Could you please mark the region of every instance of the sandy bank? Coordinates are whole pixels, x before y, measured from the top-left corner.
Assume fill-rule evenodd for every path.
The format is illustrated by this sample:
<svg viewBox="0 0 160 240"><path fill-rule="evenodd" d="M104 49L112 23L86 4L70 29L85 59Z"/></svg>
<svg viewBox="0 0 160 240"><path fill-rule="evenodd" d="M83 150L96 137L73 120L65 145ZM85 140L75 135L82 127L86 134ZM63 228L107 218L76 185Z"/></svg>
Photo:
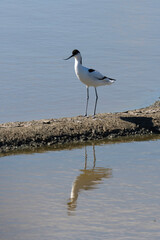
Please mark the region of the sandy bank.
<svg viewBox="0 0 160 240"><path fill-rule="evenodd" d="M155 133L160 134L160 101L156 101L153 105L142 109L132 110L120 113L115 113L97 114L94 119L92 116L86 117L81 116L69 118L35 120L26 122L12 122L8 123L0 124L0 152L6 152L11 151L17 149L26 149L44 146L51 146L51 145L68 143L83 142L91 140L96 140L106 138L115 138L121 136L139 135L140 134L142 135Z"/></svg>

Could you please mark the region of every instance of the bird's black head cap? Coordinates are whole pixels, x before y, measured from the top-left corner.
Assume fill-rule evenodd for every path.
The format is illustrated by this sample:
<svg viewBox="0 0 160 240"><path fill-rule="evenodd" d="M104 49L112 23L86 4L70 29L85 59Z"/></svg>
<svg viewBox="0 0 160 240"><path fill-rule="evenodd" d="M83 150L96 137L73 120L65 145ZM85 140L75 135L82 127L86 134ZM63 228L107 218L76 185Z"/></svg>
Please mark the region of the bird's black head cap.
<svg viewBox="0 0 160 240"><path fill-rule="evenodd" d="M78 54L79 53L81 53L76 49L72 51L72 55L74 56Z"/></svg>
<svg viewBox="0 0 160 240"><path fill-rule="evenodd" d="M67 60L75 56L80 53L77 49L76 49L72 51L72 55L69 57L63 60ZM82 59L81 62L82 64Z"/></svg>

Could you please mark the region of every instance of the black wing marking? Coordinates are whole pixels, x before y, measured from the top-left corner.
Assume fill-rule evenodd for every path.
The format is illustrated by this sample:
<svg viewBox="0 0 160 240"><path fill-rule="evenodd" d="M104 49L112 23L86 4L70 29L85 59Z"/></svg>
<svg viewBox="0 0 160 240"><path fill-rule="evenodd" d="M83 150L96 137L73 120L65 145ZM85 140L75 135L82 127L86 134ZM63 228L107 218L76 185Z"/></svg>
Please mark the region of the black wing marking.
<svg viewBox="0 0 160 240"><path fill-rule="evenodd" d="M92 69L88 69L89 72L94 72L96 70Z"/></svg>
<svg viewBox="0 0 160 240"><path fill-rule="evenodd" d="M113 81L117 81L115 79L104 76L105 77L99 78L97 79L102 80L103 80L107 78L108 79Z"/></svg>
<svg viewBox="0 0 160 240"><path fill-rule="evenodd" d="M100 80L103 80L108 77L105 76L101 78L97 78Z"/></svg>
<svg viewBox="0 0 160 240"><path fill-rule="evenodd" d="M107 78L107 79L113 81L117 81L115 79L107 77L108 76L104 76L100 73L93 69L88 69L88 73L89 71L90 73L95 72L93 75L93 77L94 77L99 80L103 80Z"/></svg>
<svg viewBox="0 0 160 240"><path fill-rule="evenodd" d="M110 80L116 81L116 80L112 78L107 78Z"/></svg>

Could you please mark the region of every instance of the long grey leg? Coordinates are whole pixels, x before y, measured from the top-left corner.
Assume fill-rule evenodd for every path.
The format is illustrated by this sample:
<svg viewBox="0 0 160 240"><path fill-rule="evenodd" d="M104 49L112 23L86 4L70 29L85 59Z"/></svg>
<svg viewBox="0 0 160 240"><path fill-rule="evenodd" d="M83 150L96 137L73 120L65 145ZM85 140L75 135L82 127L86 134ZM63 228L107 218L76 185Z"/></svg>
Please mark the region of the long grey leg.
<svg viewBox="0 0 160 240"><path fill-rule="evenodd" d="M86 109L85 116L87 116L88 105L89 97L89 87L87 85L87 96Z"/></svg>
<svg viewBox="0 0 160 240"><path fill-rule="evenodd" d="M97 89L95 87L96 100L95 102L94 115L96 114L96 110L98 98Z"/></svg>

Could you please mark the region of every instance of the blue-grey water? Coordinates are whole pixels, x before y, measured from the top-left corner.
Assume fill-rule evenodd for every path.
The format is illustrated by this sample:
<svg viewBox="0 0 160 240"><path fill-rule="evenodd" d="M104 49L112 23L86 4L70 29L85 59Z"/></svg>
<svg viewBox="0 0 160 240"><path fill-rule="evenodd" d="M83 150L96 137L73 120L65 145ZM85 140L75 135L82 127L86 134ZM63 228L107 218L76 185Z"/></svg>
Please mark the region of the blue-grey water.
<svg viewBox="0 0 160 240"><path fill-rule="evenodd" d="M0 104L0 122L17 121L22 121L36 119L79 115L84 113L85 109L86 93L85 86L76 78L73 67L74 60L64 61L63 59L70 55L72 50L76 48L81 51L84 65L97 69L104 74L113 78L118 79L114 85L98 88L99 98L97 112L112 112L132 109L149 105L159 98L160 84L159 78L160 74L160 34L159 30L160 14L160 2L157 0L150 1L142 0L141 1L135 0L106 0L96 1L87 0L75 1L71 0L67 1L62 0L56 1L49 0L45 1L41 0L28 1L20 0L1 0L0 7L0 31L1 35L0 40ZM94 92L91 88L91 96L89 108L89 114L93 114L93 106L95 99Z"/></svg>
<svg viewBox="0 0 160 240"><path fill-rule="evenodd" d="M45 118L55 118L80 115L85 112L86 91L85 86L76 78L73 67L74 63L73 59L66 61L62 60L70 55L72 50L76 48L81 51L84 65L98 70L107 76L118 79L112 86L98 88L99 97L98 101L97 112L115 112L147 106L158 100L160 91L160 33L159 29L160 17L160 2L156 0L151 1L147 0L101 0L97 1L85 0L78 1L50 0L43 1L39 0L0 0L0 123L12 121L21 121ZM159 240L160 236L160 177L159 173L160 165L160 141L157 137L149 140L118 143L104 143L74 148L69 146L70 150L30 152L16 155L1 156L0 161L0 240L28 240L73 239L148 240ZM95 97L92 88L90 92L89 114L93 113Z"/></svg>
<svg viewBox="0 0 160 240"><path fill-rule="evenodd" d="M50 151L46 152L2 157L0 161L0 239L4 240L27 240L74 239L101 239L122 240L126 239L139 240L159 240L160 234L160 176L159 172L160 166L160 139L150 141L94 145L70 150L58 151Z"/></svg>

